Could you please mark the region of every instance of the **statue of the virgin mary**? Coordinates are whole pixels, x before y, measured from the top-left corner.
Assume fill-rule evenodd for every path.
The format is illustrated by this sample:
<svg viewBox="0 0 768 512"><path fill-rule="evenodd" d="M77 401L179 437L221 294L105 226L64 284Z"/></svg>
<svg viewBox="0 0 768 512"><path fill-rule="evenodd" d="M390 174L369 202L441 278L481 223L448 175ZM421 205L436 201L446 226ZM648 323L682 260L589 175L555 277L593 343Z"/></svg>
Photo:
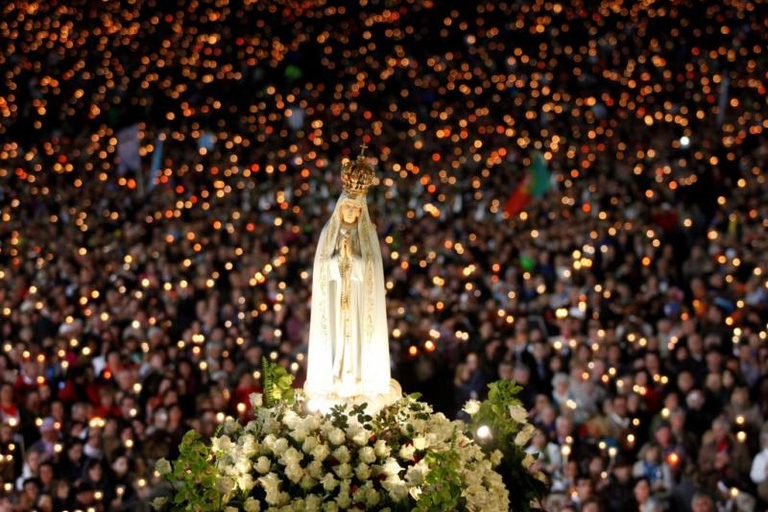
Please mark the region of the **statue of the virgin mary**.
<svg viewBox="0 0 768 512"><path fill-rule="evenodd" d="M399 385L390 379L390 360L382 258L377 234L368 212L366 194L375 181L375 172L362 153L354 160L347 160L342 163L341 178L343 192L321 233L316 252L313 270L311 316L309 338L307 378L305 388L308 398L320 408L325 409L338 403L367 403L374 410L399 398Z"/></svg>

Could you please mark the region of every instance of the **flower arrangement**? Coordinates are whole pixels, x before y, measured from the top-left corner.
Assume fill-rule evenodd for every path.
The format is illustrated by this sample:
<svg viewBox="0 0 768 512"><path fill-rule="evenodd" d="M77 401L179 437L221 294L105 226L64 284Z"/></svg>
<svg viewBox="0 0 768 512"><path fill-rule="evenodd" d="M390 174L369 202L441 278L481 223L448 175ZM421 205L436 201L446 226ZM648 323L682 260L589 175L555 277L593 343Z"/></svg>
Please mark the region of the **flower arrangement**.
<svg viewBox="0 0 768 512"><path fill-rule="evenodd" d="M517 512L528 512L537 504L546 491L546 478L542 471L536 469L536 457L525 452L535 432L535 427L527 421L528 413L516 395L523 389L512 380L502 380L489 384L488 398L482 402L471 400L464 406L464 410L471 418L468 430L486 452L494 453L498 451L503 455L496 469L502 476L510 495L510 510Z"/></svg>
<svg viewBox="0 0 768 512"><path fill-rule="evenodd" d="M161 458L155 469L174 487L171 496L156 499L154 505L160 511L180 510L206 512L308 511L331 512L341 510L420 511L446 510L502 512L510 510L509 478L525 477L526 486L537 479L530 475L519 452L530 437L524 416L511 421L512 406L520 407L508 386L492 385L488 402L467 404L474 421L471 426L459 421L451 421L414 395L407 396L371 417L365 405L336 407L326 414L309 412L301 392L293 392L290 374L265 361L265 394L251 396L256 417L245 425L228 418L208 445L193 431L186 434L181 445L179 458L172 463ZM501 446L514 433L522 443L513 447ZM537 497L534 491L525 490L515 503ZM494 430L493 436L484 436L485 428ZM510 473L503 477L498 468ZM489 423L478 426L479 420Z"/></svg>

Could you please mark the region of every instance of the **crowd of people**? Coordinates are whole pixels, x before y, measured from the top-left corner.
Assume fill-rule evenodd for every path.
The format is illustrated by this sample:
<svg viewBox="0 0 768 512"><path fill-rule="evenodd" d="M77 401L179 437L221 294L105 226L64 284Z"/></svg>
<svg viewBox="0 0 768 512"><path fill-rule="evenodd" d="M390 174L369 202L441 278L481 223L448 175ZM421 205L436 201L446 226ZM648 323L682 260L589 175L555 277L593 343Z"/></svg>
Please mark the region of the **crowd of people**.
<svg viewBox="0 0 768 512"><path fill-rule="evenodd" d="M140 510L160 489L153 462L176 454L181 437L190 428L209 436L226 415L248 418L250 393L259 391L262 356L289 367L301 387L305 367L312 261L318 234L339 194L339 164L365 141L381 182L368 196L384 257L393 376L452 417L496 379L516 379L537 432L530 450L549 479L544 508L560 512L765 510L768 505L768 308L767 63L768 27L761 2L534 1L436 2L428 0L293 1L30 0L9 2L0 12L0 409L0 511ZM505 208L509 197L522 193L535 152L548 162L545 191L520 208ZM140 164L132 165L130 137Z"/></svg>

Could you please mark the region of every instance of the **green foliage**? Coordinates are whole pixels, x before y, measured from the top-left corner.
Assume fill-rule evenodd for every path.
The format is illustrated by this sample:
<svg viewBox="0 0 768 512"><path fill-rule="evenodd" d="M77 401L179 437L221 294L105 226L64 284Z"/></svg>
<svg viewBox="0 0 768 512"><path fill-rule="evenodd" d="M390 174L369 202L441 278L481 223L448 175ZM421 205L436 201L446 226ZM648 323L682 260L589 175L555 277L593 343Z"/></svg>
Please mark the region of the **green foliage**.
<svg viewBox="0 0 768 512"><path fill-rule="evenodd" d="M273 379L271 369L271 364L266 357L262 356L262 365L263 387L263 405L266 407L271 407L274 405L273 386Z"/></svg>
<svg viewBox="0 0 768 512"><path fill-rule="evenodd" d="M462 510L466 502L462 495L464 487L460 473L461 459L459 452L455 450L456 431L454 431L452 446L451 450L443 452L428 451L426 456L429 466L433 469L426 475L423 491L414 510L420 512L427 512L441 510Z"/></svg>
<svg viewBox="0 0 768 512"><path fill-rule="evenodd" d="M516 438L528 421L513 418L512 411L521 411L522 403L516 396L523 388L511 380L501 380L489 384L488 398L480 404L479 409L472 418L471 431L476 432L481 425L488 426L493 436L489 439L481 439L478 443L488 455L499 449L503 456L500 464L496 469L501 475L510 493L511 510L518 512L528 512L534 509L532 505L542 498L546 490L546 484L530 472L525 466L524 461L526 454L523 446L516 442Z"/></svg>
<svg viewBox="0 0 768 512"><path fill-rule="evenodd" d="M425 479L427 484L416 505L415 510L423 512L450 510L462 510L466 504L465 500L462 496L464 485L458 471L461 461L459 453L454 450L442 452L428 452L427 459L432 469Z"/></svg>
<svg viewBox="0 0 768 512"><path fill-rule="evenodd" d="M351 410L351 415L355 416L360 424L367 424L371 422L373 418L366 412L367 404L363 402L363 404L353 406Z"/></svg>
<svg viewBox="0 0 768 512"><path fill-rule="evenodd" d="M293 387L294 376L279 364L270 363L266 357L262 357L263 389L263 400L264 406L270 408L281 402L289 404L293 404L295 400L295 391Z"/></svg>
<svg viewBox="0 0 768 512"><path fill-rule="evenodd" d="M520 423L512 419L510 413L510 406L521 406L522 404L515 396L523 389L516 382L509 380L501 380L488 385L489 391L487 399L481 403L479 411L473 419L477 425L486 425L490 427L495 438L501 437L505 439L512 438L520 431Z"/></svg>
<svg viewBox="0 0 768 512"><path fill-rule="evenodd" d="M155 508L164 511L169 510L191 512L215 512L221 509L222 495L216 486L217 472L211 461L213 457L210 448L204 444L199 435L194 431L190 431L185 434L179 447L180 454L178 459L170 465L170 473L167 473L168 465L164 459L158 462L158 470L166 473L165 478L172 484L173 492L170 499Z"/></svg>

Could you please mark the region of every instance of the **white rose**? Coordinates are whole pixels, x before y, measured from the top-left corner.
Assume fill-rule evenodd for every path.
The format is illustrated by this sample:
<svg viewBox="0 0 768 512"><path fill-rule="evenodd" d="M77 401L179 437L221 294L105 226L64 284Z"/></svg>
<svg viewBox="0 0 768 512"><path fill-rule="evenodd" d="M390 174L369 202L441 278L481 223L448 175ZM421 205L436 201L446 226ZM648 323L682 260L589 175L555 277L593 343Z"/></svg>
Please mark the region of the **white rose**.
<svg viewBox="0 0 768 512"><path fill-rule="evenodd" d="M277 440L277 439L274 434L270 433L264 437L262 442L263 446L270 450L270 451L274 451L275 444Z"/></svg>
<svg viewBox="0 0 768 512"><path fill-rule="evenodd" d="M318 460L313 460L308 466L309 475L314 478L317 479L321 478L324 473L323 470L322 462Z"/></svg>
<svg viewBox="0 0 768 512"><path fill-rule="evenodd" d="M278 505L281 499L279 490L280 482L279 476L275 472L271 472L265 476L258 479L259 482L265 491L267 503L271 505Z"/></svg>
<svg viewBox="0 0 768 512"><path fill-rule="evenodd" d="M227 477L220 477L222 476L216 478L216 486L218 491L222 494L226 494L232 491L234 486L234 482L231 478Z"/></svg>
<svg viewBox="0 0 768 512"><path fill-rule="evenodd" d="M363 429L355 433L352 438L353 442L359 446L363 446L367 444L370 438L370 434L367 430Z"/></svg>
<svg viewBox="0 0 768 512"><path fill-rule="evenodd" d="M260 408L256 410L256 415L261 424L261 433L272 434L278 429L279 425L274 419L271 415L271 410L264 408Z"/></svg>
<svg viewBox="0 0 768 512"><path fill-rule="evenodd" d="M382 468L383 472L388 476L395 476L399 474L403 469L394 457L389 457L386 461Z"/></svg>
<svg viewBox="0 0 768 512"><path fill-rule="evenodd" d="M532 438L535 433L535 427L530 424L526 424L524 428L517 434L514 441L516 445L520 446L524 446Z"/></svg>
<svg viewBox="0 0 768 512"><path fill-rule="evenodd" d="M337 487L338 482L331 472L325 474L325 475L321 480L323 487L325 491L331 491Z"/></svg>
<svg viewBox="0 0 768 512"><path fill-rule="evenodd" d="M351 504L351 500L348 494L340 494L336 499L336 503L339 507L339 509L344 510L348 509Z"/></svg>
<svg viewBox="0 0 768 512"><path fill-rule="evenodd" d="M355 474L358 479L362 481L366 481L370 478L371 474L370 466L364 462L360 462L355 469Z"/></svg>
<svg viewBox="0 0 768 512"><path fill-rule="evenodd" d="M292 410L286 410L282 418L282 423L290 429L296 428L296 426L300 423L301 419L297 413Z"/></svg>
<svg viewBox="0 0 768 512"><path fill-rule="evenodd" d="M359 459L363 462L367 464L373 463L376 459L376 454L373 447L365 446L359 450L358 455Z"/></svg>
<svg viewBox="0 0 768 512"><path fill-rule="evenodd" d="M273 449L274 453L278 455L282 455L289 447L289 443L287 439L283 438L280 438L275 441Z"/></svg>
<svg viewBox="0 0 768 512"><path fill-rule="evenodd" d="M343 444L346 438L344 432L338 428L334 428L329 432L328 437L329 441L335 445L339 445Z"/></svg>
<svg viewBox="0 0 768 512"><path fill-rule="evenodd" d="M427 441L425 437L420 436L413 439L413 445L415 449L421 451L427 448Z"/></svg>
<svg viewBox="0 0 768 512"><path fill-rule="evenodd" d="M327 445L323 444L319 444L312 450L311 454L314 459L321 462L331 453Z"/></svg>
<svg viewBox="0 0 768 512"><path fill-rule="evenodd" d="M509 405L509 411L510 415L513 420L519 423L523 423L527 422L528 413L526 409L520 405Z"/></svg>
<svg viewBox="0 0 768 512"><path fill-rule="evenodd" d="M263 395L260 393L251 393L249 396L251 405L253 409L256 409L262 407L263 403Z"/></svg>
<svg viewBox="0 0 768 512"><path fill-rule="evenodd" d="M420 486L423 482L424 476L426 473L426 465L421 465L417 464L408 468L406 472L405 479L409 486Z"/></svg>
<svg viewBox="0 0 768 512"><path fill-rule="evenodd" d="M293 447L291 446L283 453L280 459L282 464L287 465L297 464L301 462L303 458L303 454Z"/></svg>
<svg viewBox="0 0 768 512"><path fill-rule="evenodd" d="M220 437L216 437L212 439L212 449L217 452L228 452L231 448L232 445L230 437L225 435Z"/></svg>
<svg viewBox="0 0 768 512"><path fill-rule="evenodd" d="M307 437L309 433L309 429L302 425L298 425L290 432L290 436L296 441L302 444Z"/></svg>
<svg viewBox="0 0 768 512"><path fill-rule="evenodd" d="M352 494L352 499L354 503L365 503L366 499L366 495L367 489L366 487L359 487L359 488L355 490Z"/></svg>
<svg viewBox="0 0 768 512"><path fill-rule="evenodd" d="M302 446L302 450L306 453L311 453L312 451L319 443L318 439L314 436L309 436L304 439Z"/></svg>
<svg viewBox="0 0 768 512"><path fill-rule="evenodd" d="M300 481L300 485L302 489L306 491L310 489L315 486L317 482L316 478L313 477L308 474L304 474Z"/></svg>
<svg viewBox="0 0 768 512"><path fill-rule="evenodd" d="M337 504L334 502L328 502L323 505L323 511L326 512L338 512L339 509Z"/></svg>
<svg viewBox="0 0 768 512"><path fill-rule="evenodd" d="M399 452L399 457L404 460L414 460L415 447L411 444L412 445L403 445Z"/></svg>
<svg viewBox="0 0 768 512"><path fill-rule="evenodd" d="M289 493L285 492L280 492L278 496L278 505L284 505L291 501L291 496Z"/></svg>
<svg viewBox="0 0 768 512"><path fill-rule="evenodd" d="M290 481L294 483L298 483L302 478L304 474L302 467L297 463L293 463L287 465L285 469L285 475Z"/></svg>
<svg viewBox="0 0 768 512"><path fill-rule="evenodd" d="M385 441L380 439L381 440L377 440L374 446L375 453L377 457L382 458L388 457L390 453L390 449Z"/></svg>
<svg viewBox="0 0 768 512"><path fill-rule="evenodd" d="M479 411L480 407L480 401L473 399L469 399L465 404L462 410L469 415L473 416Z"/></svg>
<svg viewBox="0 0 768 512"><path fill-rule="evenodd" d="M258 443L255 437L251 434L245 434L242 439L242 449L245 456L249 457L258 453L259 448Z"/></svg>
<svg viewBox="0 0 768 512"><path fill-rule="evenodd" d="M244 457L238 457L236 460L234 467L235 467L235 472L242 474L247 473L251 470L252 465L250 460Z"/></svg>
<svg viewBox="0 0 768 512"><path fill-rule="evenodd" d="M260 502L256 500L252 497L250 497L245 501L244 506L244 508L245 512L259 512L260 510Z"/></svg>
<svg viewBox="0 0 768 512"><path fill-rule="evenodd" d="M246 492L250 492L250 490L255 486L255 482L250 474L246 473L247 474L241 474L237 479L237 484L240 489Z"/></svg>
<svg viewBox="0 0 768 512"><path fill-rule="evenodd" d="M314 494L311 494L306 497L305 505L306 507L306 512L320 512L320 507L322 503L322 498Z"/></svg>
<svg viewBox="0 0 768 512"><path fill-rule="evenodd" d="M227 506L225 510L225 512L239 512L237 508L235 507Z"/></svg>
<svg viewBox="0 0 768 512"><path fill-rule="evenodd" d="M256 463L255 468L260 474L264 474L268 473L271 469L271 460L264 456L260 456Z"/></svg>
<svg viewBox="0 0 768 512"><path fill-rule="evenodd" d="M397 477L390 477L382 483L383 487L388 491L392 499L396 502L401 500L405 498L408 494L408 488L402 480Z"/></svg>
<svg viewBox="0 0 768 512"><path fill-rule="evenodd" d="M532 454L526 454L522 462L522 464L527 470L531 468L531 466L535 463L536 459Z"/></svg>
<svg viewBox="0 0 768 512"><path fill-rule="evenodd" d="M381 497L378 491L375 488L371 487L366 490L366 504L369 508L376 505L380 502Z"/></svg>
<svg viewBox="0 0 768 512"><path fill-rule="evenodd" d="M171 473L172 470L170 462L166 458L162 458L157 461L155 465L155 469L157 470L160 475L165 475Z"/></svg>
<svg viewBox="0 0 768 512"><path fill-rule="evenodd" d="M350 478L353 474L351 465L347 462L336 465L333 470L339 478Z"/></svg>
<svg viewBox="0 0 768 512"><path fill-rule="evenodd" d="M347 463L350 459L350 455L349 451L346 446L341 446L333 451L333 456L337 461L341 463Z"/></svg>

